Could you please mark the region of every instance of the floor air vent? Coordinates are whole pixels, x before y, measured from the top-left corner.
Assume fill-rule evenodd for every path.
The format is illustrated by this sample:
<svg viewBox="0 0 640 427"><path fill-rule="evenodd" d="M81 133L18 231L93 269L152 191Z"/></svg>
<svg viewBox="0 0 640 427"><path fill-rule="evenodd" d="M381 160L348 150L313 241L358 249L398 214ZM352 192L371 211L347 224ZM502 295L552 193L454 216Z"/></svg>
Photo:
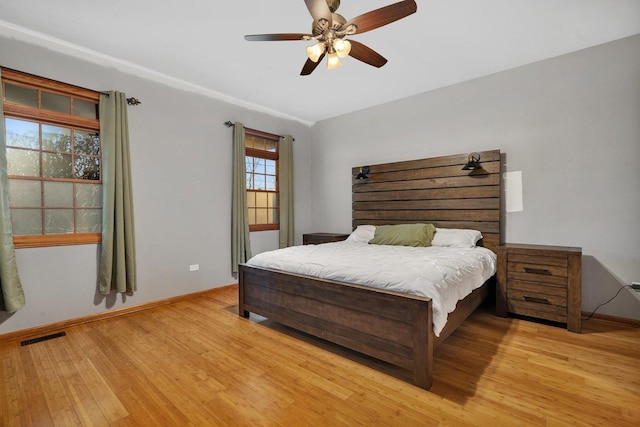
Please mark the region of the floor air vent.
<svg viewBox="0 0 640 427"><path fill-rule="evenodd" d="M20 346L25 346L52 339L64 336L66 336L66 332L58 332L60 333L56 333L40 337L22 341Z"/></svg>

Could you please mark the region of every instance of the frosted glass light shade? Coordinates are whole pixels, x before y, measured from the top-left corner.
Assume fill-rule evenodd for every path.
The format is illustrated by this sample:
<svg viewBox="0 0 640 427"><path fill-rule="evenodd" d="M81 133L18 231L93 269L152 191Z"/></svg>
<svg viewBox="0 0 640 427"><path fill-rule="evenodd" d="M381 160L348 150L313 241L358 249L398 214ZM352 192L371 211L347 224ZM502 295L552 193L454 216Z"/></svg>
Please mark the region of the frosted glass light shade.
<svg viewBox="0 0 640 427"><path fill-rule="evenodd" d="M351 43L347 40L340 39L336 39L333 45L336 52L339 58L343 58L349 55L351 48Z"/></svg>
<svg viewBox="0 0 640 427"><path fill-rule="evenodd" d="M325 47L324 43L316 43L315 45L307 47L306 51L309 59L314 62L318 62L318 61L320 57L325 51Z"/></svg>
<svg viewBox="0 0 640 427"><path fill-rule="evenodd" d="M337 54L335 53L329 53L328 56L327 68L329 69L333 69L337 68L341 66L341 62Z"/></svg>

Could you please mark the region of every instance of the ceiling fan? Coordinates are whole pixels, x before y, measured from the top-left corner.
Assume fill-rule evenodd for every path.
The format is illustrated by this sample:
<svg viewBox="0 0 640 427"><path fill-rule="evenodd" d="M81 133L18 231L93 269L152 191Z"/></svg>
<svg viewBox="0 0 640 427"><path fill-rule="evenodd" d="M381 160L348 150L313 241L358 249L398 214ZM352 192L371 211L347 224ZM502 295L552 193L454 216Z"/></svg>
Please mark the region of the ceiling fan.
<svg viewBox="0 0 640 427"><path fill-rule="evenodd" d="M356 59L378 68L386 64L387 60L382 56L365 45L354 40L346 40L345 37L366 32L396 21L416 12L417 6L414 0L404 0L360 15L348 21L342 16L335 12L340 4L340 0L305 0L306 5L313 19L311 34L299 33L289 33L246 35L245 39L249 41L287 41L300 40L315 41L315 44L307 48L307 54L308 58L301 71L301 75L310 75L326 55L328 57L327 68L332 69L341 66L340 59L348 55Z"/></svg>

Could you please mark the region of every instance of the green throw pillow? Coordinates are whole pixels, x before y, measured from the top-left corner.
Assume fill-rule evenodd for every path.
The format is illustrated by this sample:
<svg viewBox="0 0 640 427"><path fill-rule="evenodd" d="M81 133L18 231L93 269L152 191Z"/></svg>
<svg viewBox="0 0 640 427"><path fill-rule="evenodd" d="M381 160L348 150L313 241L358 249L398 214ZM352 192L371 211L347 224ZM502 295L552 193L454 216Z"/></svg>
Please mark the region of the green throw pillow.
<svg viewBox="0 0 640 427"><path fill-rule="evenodd" d="M431 224L401 224L397 225L385 225L376 227L374 238L369 241L369 244L392 245L411 246L415 247L420 246L430 246L435 232L435 226Z"/></svg>

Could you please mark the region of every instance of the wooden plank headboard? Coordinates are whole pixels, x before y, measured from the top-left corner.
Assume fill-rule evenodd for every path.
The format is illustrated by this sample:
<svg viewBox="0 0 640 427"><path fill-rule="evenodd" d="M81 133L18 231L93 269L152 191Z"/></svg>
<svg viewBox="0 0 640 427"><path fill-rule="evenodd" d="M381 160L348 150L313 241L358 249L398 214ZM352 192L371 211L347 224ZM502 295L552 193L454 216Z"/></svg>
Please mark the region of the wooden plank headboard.
<svg viewBox="0 0 640 427"><path fill-rule="evenodd" d="M368 179L355 179L362 165L352 168L352 228L365 224L378 225L408 223L433 223L436 227L473 229L481 231L483 235L482 245L497 252L497 246L504 241L501 234L502 206L501 154L499 150L481 151L480 163L483 168L475 171L461 170L468 160L468 154L463 154L374 165L369 165Z"/></svg>

